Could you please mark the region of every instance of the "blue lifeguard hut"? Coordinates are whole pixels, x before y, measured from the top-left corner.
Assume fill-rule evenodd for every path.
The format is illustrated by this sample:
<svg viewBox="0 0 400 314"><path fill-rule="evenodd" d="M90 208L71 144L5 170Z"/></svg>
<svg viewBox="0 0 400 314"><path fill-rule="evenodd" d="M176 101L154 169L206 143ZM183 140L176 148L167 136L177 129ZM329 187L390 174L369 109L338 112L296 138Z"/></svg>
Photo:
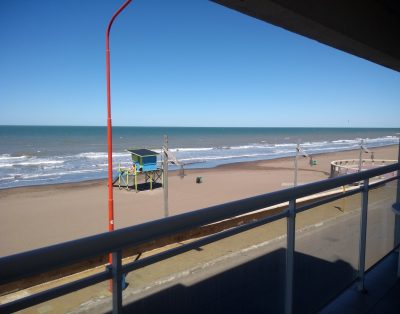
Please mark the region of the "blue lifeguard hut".
<svg viewBox="0 0 400 314"><path fill-rule="evenodd" d="M137 177L141 174L143 174L145 183L150 183L150 190L152 190L153 182L157 182L161 178L162 174L162 169L157 166L157 157L158 153L148 149L127 149L127 151L131 153L133 165L129 168L125 168L119 167L118 182L119 189L124 185L129 190L129 178L132 177L136 192L138 191L137 186Z"/></svg>
<svg viewBox="0 0 400 314"><path fill-rule="evenodd" d="M147 149L128 149L132 156L132 160L137 172L143 172L154 171L158 170L157 165L157 157L158 153L155 152Z"/></svg>

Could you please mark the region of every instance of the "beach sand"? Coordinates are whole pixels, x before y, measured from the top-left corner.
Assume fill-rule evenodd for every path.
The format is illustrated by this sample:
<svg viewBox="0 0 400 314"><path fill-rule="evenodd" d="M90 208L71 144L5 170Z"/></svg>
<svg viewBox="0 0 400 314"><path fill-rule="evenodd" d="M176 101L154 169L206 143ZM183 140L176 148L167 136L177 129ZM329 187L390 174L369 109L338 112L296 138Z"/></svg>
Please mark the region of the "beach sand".
<svg viewBox="0 0 400 314"><path fill-rule="evenodd" d="M106 180L76 183L16 188L0 190L0 256L4 256L108 231L108 190ZM294 163L292 157L272 160L230 164L211 169L186 170L183 180L177 170L169 173L169 208L170 216L222 203L290 187L294 177ZM160 186L152 191L147 190L138 192L114 189L115 229L121 228L164 217L163 202L163 190ZM307 158L299 158L298 183L302 184L328 178L330 170L330 161L340 159L358 159L359 150L316 155L317 165L311 167ZM397 145L372 149L375 159L397 159L398 153ZM197 185L195 177L202 177L203 182ZM364 154L363 158L369 158L369 154Z"/></svg>

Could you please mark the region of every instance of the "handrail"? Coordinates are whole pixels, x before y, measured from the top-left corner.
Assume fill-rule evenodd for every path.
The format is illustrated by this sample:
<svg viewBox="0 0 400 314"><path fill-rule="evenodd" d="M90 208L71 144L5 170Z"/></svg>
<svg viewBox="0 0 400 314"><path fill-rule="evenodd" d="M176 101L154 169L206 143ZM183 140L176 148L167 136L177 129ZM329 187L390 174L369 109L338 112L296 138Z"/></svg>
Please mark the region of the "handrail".
<svg viewBox="0 0 400 314"><path fill-rule="evenodd" d="M139 245L156 239L222 220L288 201L360 181L386 173L400 170L400 163L389 165L339 177L324 180L265 194L202 209L117 230L54 245L4 257L0 258L0 285L17 279L59 267L95 256L133 246Z"/></svg>

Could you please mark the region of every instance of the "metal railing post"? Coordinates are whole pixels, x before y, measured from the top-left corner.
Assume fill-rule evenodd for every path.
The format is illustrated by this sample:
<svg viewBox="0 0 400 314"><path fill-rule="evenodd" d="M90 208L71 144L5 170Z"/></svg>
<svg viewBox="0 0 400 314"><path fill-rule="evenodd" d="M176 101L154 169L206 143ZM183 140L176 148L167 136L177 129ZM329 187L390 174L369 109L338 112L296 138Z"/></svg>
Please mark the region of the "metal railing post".
<svg viewBox="0 0 400 314"><path fill-rule="evenodd" d="M395 233L394 246L396 247L400 242L400 212L399 214L400 208L400 179L399 174L400 176L400 170L397 170L397 174L398 178L397 181L397 185L396 202L394 206L398 206L397 207L395 211ZM398 250L397 248L398 256L398 262L397 277L400 278L400 247ZM399 137L398 152L398 162L400 165L400 139Z"/></svg>
<svg viewBox="0 0 400 314"><path fill-rule="evenodd" d="M118 251L112 253L112 309L113 307L112 312L113 314L122 313L122 257L122 253L119 249Z"/></svg>
<svg viewBox="0 0 400 314"><path fill-rule="evenodd" d="M298 158L299 148L299 144L297 144L295 157L294 161L295 165L294 182L294 186L297 186L298 176Z"/></svg>
<svg viewBox="0 0 400 314"><path fill-rule="evenodd" d="M365 277L365 267L366 245L367 225L368 203L369 183L369 179L363 180L363 188L361 202L360 228L359 254L358 277L358 282L357 287L359 292L367 292L364 285Z"/></svg>
<svg viewBox="0 0 400 314"><path fill-rule="evenodd" d="M168 200L168 164L169 160L168 153L168 136L164 134L163 156L162 154L163 160L163 190L164 210L164 217L168 217L169 215Z"/></svg>
<svg viewBox="0 0 400 314"><path fill-rule="evenodd" d="M295 240L295 232L296 204L296 200L291 200L289 203L288 212L289 214L287 218L287 239L286 262L286 275L285 298L285 314L291 314L293 311L293 296L294 262Z"/></svg>
<svg viewBox="0 0 400 314"><path fill-rule="evenodd" d="M396 202L393 206L395 210L395 234L394 245L395 247L400 244L400 193L400 177L398 177L397 182ZM397 249L398 255L398 262L397 277L400 278L400 248ZM398 176L400 175L400 170L398 170ZM399 161L400 159L400 153L399 154ZM400 152L400 148L399 151Z"/></svg>

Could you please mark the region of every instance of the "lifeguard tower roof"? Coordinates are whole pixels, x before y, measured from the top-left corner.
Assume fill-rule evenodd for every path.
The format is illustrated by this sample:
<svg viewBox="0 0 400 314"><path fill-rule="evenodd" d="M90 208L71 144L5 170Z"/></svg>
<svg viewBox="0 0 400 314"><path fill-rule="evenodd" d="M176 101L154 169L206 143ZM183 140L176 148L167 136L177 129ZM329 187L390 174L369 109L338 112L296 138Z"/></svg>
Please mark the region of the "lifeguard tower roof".
<svg viewBox="0 0 400 314"><path fill-rule="evenodd" d="M158 155L158 153L147 149L128 149L128 150L130 153L141 157L152 156Z"/></svg>

